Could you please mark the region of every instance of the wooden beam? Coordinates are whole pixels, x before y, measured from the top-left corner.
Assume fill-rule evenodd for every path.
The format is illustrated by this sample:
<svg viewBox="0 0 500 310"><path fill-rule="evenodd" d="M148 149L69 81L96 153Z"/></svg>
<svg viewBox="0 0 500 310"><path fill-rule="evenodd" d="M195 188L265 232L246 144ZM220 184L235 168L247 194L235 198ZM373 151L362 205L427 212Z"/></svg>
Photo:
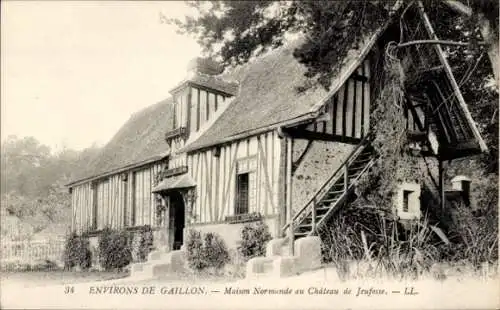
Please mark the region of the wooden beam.
<svg viewBox="0 0 500 310"><path fill-rule="evenodd" d="M282 237L285 232L281 230L285 225L287 223L286 214L286 168L287 143L287 139L279 139L280 146L279 147L280 156L279 161L278 189L278 208L279 206L278 214L278 218L279 226L276 230L276 237Z"/></svg>
<svg viewBox="0 0 500 310"><path fill-rule="evenodd" d="M294 227L293 223L292 202L292 176L291 172L292 165L293 143L293 138L287 138L286 149L287 147L286 153L287 151L286 160L286 213L287 221L289 222L288 233L290 255L294 255Z"/></svg>
<svg viewBox="0 0 500 310"><path fill-rule="evenodd" d="M438 166L439 172L439 186L440 198L441 210L444 211L445 207L445 200L444 181L444 163L442 158L439 158L438 160L439 168Z"/></svg>
<svg viewBox="0 0 500 310"><path fill-rule="evenodd" d="M352 74L350 78L351 78L356 81L367 82L369 81L368 77L365 76L357 73L358 72L356 72Z"/></svg>
<svg viewBox="0 0 500 310"><path fill-rule="evenodd" d="M407 134L407 138L412 141L418 142L422 142L427 140L427 133L423 131L408 131Z"/></svg>
<svg viewBox="0 0 500 310"><path fill-rule="evenodd" d="M470 126L474 136L483 152L487 151L488 149L477 128L468 110L465 102L460 91L451 69L445 56L440 45L433 45L439 57L441 62L445 68L444 68L452 87L458 100L460 107L464 113L464 115ZM429 20L427 15L424 10L424 6L420 0L418 3L419 12L423 20L426 29L431 39L438 39Z"/></svg>
<svg viewBox="0 0 500 310"><path fill-rule="evenodd" d="M362 140L357 138L339 135L334 134L330 134L319 132L290 128L284 129L289 136L298 139L312 140L325 141L333 141L346 143L357 144Z"/></svg>
<svg viewBox="0 0 500 310"><path fill-rule="evenodd" d="M312 146L313 140L309 140L305 148L302 152L297 160L293 161L292 166L292 175L293 175L300 164Z"/></svg>
<svg viewBox="0 0 500 310"><path fill-rule="evenodd" d="M481 149L476 141L472 140L473 141L468 141L455 145L450 145L444 146L440 148L440 157L444 160L448 160L465 157L475 155L481 154Z"/></svg>
<svg viewBox="0 0 500 310"><path fill-rule="evenodd" d="M413 117L414 122L416 123L418 128L421 131L425 131L424 124L422 124L419 116L415 109L415 107L412 103L411 105L411 100L405 94L406 99L405 101L408 108L411 112Z"/></svg>

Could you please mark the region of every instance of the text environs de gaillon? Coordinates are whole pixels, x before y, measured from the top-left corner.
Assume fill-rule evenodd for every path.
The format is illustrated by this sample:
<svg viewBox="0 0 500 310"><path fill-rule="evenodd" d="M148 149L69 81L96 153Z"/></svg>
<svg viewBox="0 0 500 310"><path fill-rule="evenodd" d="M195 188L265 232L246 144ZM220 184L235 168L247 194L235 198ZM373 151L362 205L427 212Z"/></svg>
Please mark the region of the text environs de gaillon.
<svg viewBox="0 0 500 310"><path fill-rule="evenodd" d="M145 287L138 286L115 285L111 286L93 286L89 287L89 294L112 294L131 295L150 294L173 295L199 295L206 294L207 290L205 287L199 286L161 286L155 287L143 286Z"/></svg>

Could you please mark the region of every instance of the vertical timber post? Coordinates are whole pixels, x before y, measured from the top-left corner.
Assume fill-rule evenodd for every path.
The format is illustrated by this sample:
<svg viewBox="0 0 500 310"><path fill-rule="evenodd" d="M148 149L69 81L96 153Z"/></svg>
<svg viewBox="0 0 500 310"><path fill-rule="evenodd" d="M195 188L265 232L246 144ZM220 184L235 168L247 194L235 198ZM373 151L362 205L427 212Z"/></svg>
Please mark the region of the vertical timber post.
<svg viewBox="0 0 500 310"><path fill-rule="evenodd" d="M316 202L316 198L313 199L312 214L312 221L311 225L312 225L311 229L311 233L314 234L316 230L316 208L317 204Z"/></svg>
<svg viewBox="0 0 500 310"><path fill-rule="evenodd" d="M441 211L444 211L445 207L445 200L444 181L444 163L442 159L440 158L438 158L439 164L439 187L440 197Z"/></svg>
<svg viewBox="0 0 500 310"><path fill-rule="evenodd" d="M349 184L348 186L348 183L349 179L348 176L348 168L349 166L347 160L344 164L344 192L347 192Z"/></svg>
<svg viewBox="0 0 500 310"><path fill-rule="evenodd" d="M281 229L286 225L287 221L286 214L287 216L286 207L287 203L286 188L286 180L287 182L286 173L286 168L287 164L286 160L287 152L287 139L280 135L279 131L278 134L280 141L280 149L279 172L278 202L279 208L279 227L277 227L276 234L277 237L282 237L285 232Z"/></svg>
<svg viewBox="0 0 500 310"><path fill-rule="evenodd" d="M286 146L287 149L286 162L286 217L289 224L288 230L289 246L290 255L294 255L294 230L292 216L293 216L292 211L292 160L293 138L286 138L287 141Z"/></svg>

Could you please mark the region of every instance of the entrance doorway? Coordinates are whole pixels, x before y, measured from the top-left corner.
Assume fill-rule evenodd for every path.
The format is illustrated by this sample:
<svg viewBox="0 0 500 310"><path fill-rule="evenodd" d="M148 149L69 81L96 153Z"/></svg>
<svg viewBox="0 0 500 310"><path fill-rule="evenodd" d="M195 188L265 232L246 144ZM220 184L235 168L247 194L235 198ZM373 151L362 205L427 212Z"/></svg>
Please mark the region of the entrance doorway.
<svg viewBox="0 0 500 310"><path fill-rule="evenodd" d="M169 213L171 226L170 233L173 237L173 250L179 250L183 243L183 232L185 224L185 210L184 201L182 195L178 191L174 191L169 194L170 198L170 209Z"/></svg>

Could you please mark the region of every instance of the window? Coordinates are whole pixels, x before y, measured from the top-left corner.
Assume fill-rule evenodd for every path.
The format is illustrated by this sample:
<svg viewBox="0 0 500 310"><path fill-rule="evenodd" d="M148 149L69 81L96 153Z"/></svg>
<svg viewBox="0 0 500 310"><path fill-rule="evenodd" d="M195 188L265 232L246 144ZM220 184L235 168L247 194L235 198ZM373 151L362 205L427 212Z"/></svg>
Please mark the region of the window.
<svg viewBox="0 0 500 310"><path fill-rule="evenodd" d="M409 212L409 198L412 191L404 190L403 191L403 200L402 211L405 212Z"/></svg>
<svg viewBox="0 0 500 310"><path fill-rule="evenodd" d="M235 214L244 214L248 213L249 199L249 173L243 173L237 175L237 184L236 203L236 207Z"/></svg>
<svg viewBox="0 0 500 310"><path fill-rule="evenodd" d="M98 216L98 212L97 195L98 191L97 190L97 183L93 182L91 185L93 198L92 213L92 219L91 228L92 230L96 230L98 227L98 219L97 221Z"/></svg>
<svg viewBox="0 0 500 310"><path fill-rule="evenodd" d="M395 203L394 210L397 216L401 219L406 220L415 219L419 219L421 214L420 209L420 191L421 193L420 185L416 183L402 183L399 187L396 197Z"/></svg>
<svg viewBox="0 0 500 310"><path fill-rule="evenodd" d="M132 221L131 226L146 225L150 223L151 207L151 202L152 198L151 193L151 172L149 168L133 172L132 197Z"/></svg>
<svg viewBox="0 0 500 310"><path fill-rule="evenodd" d="M242 214L247 214L256 211L257 175L257 156L247 156L249 157L240 158L237 163L235 205L234 213L235 215Z"/></svg>
<svg viewBox="0 0 500 310"><path fill-rule="evenodd" d="M137 199L136 194L137 174L136 172L133 172L132 177L132 190L131 213L131 226L135 226L136 218Z"/></svg>
<svg viewBox="0 0 500 310"><path fill-rule="evenodd" d="M122 175L123 197L123 225L124 227L128 226L127 214L128 210L127 211L128 205L127 207L128 193L128 175L125 173L126 174Z"/></svg>
<svg viewBox="0 0 500 310"><path fill-rule="evenodd" d="M93 197L92 212L91 228L95 230L96 229L102 229L106 225L109 218L107 218L108 212L107 208L109 207L109 181L106 179L102 180L96 181L91 184Z"/></svg>

